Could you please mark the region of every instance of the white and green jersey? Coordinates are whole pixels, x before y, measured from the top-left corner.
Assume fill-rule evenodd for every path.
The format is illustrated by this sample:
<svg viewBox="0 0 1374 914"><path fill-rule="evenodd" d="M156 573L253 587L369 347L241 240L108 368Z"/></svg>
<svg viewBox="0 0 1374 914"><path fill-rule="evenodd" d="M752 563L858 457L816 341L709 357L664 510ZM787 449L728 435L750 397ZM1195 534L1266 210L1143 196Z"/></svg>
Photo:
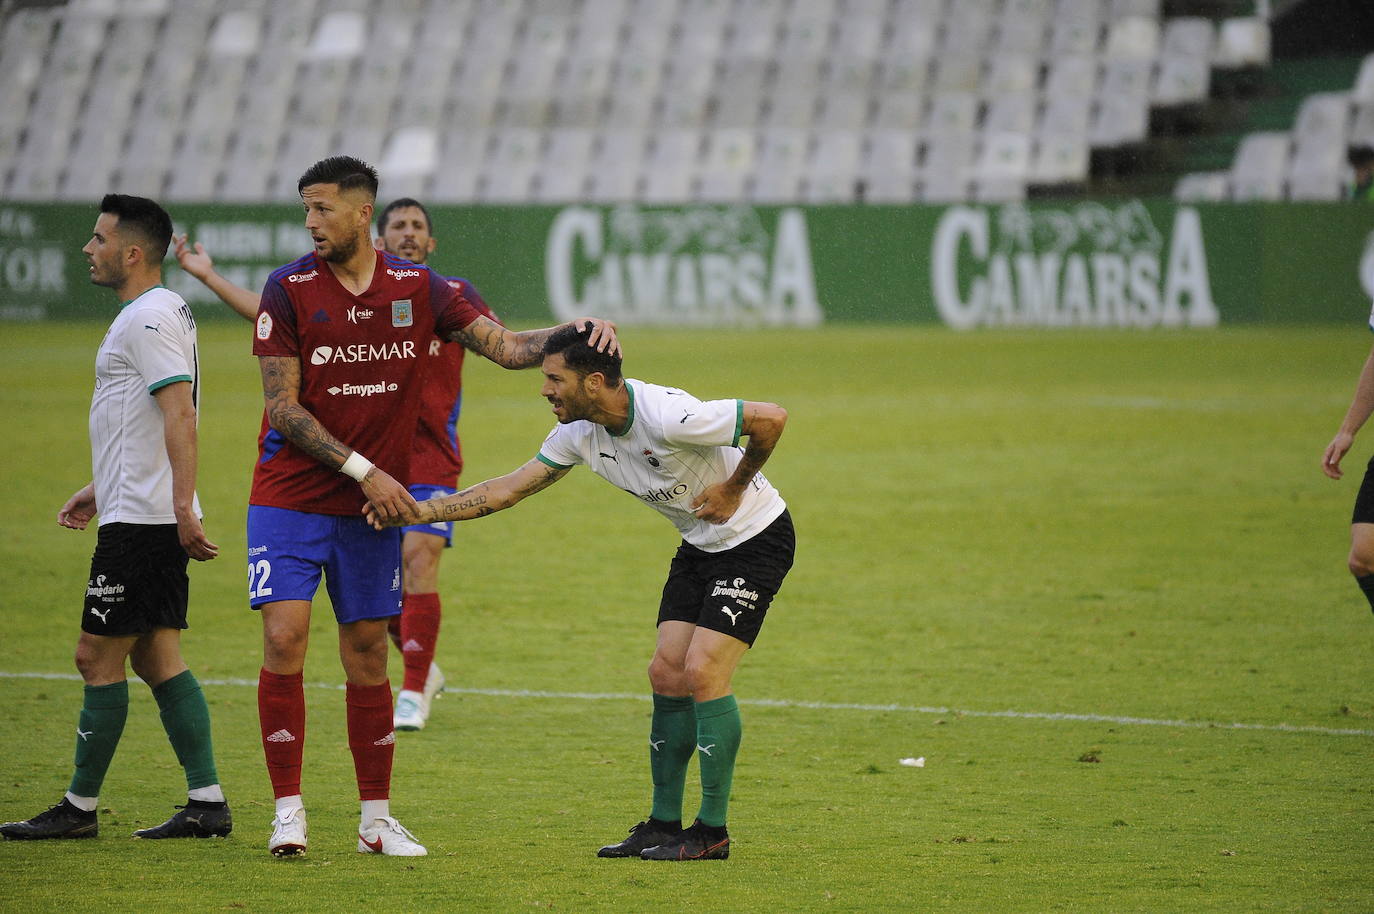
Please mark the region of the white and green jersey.
<svg viewBox="0 0 1374 914"><path fill-rule="evenodd" d="M686 542L706 552L719 552L735 547L761 532L785 511L786 503L761 472L755 475L735 513L725 525L700 521L689 508L698 493L730 477L743 455L739 446L743 417L743 400L700 401L686 392L626 378L629 400L628 427L617 436L598 424L585 420L555 426L540 449L538 460L558 469L584 464L601 477L653 507L672 522Z"/></svg>
<svg viewBox="0 0 1374 914"><path fill-rule="evenodd" d="M163 414L152 393L169 384L185 380L191 383L193 401L198 408L200 390L196 327L190 308L180 296L158 285L124 305L110 327L96 355L96 379L89 419L94 484L100 523L168 524L177 522L173 510L171 465L165 447ZM198 499L194 510L200 516Z"/></svg>

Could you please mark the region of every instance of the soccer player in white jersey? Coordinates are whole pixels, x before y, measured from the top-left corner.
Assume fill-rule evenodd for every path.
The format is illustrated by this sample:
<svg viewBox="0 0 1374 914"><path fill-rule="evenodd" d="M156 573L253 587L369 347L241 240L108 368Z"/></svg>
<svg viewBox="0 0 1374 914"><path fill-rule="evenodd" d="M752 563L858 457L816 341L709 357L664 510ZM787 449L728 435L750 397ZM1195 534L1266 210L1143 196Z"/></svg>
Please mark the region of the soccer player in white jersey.
<svg viewBox="0 0 1374 914"><path fill-rule="evenodd" d="M511 473L445 497L420 502L403 517L387 520L370 511L373 526L474 519L502 510L553 484L579 463L663 514L679 531L683 539L670 566L659 607L657 646L648 670L654 706L649 743L653 795L650 816L632 828L625 841L599 849L598 856L668 860L725 859L730 849L725 817L742 724L730 681L740 659L757 637L766 612L793 562L795 536L785 502L759 470L772 453L786 422L787 412L776 404L729 399L703 402L683 391L621 377L621 357L592 349L587 330L568 326L554 333L544 346L542 395L550 402L559 425L549 434L536 457ZM695 753L700 765L702 803L694 824L683 830L681 816L687 768Z"/></svg>
<svg viewBox="0 0 1374 914"><path fill-rule="evenodd" d="M26 821L5 823L0 829L5 839L96 838L98 793L125 726L129 702L125 660L151 689L160 709L162 722L188 782L188 803L160 825L133 833L136 838L223 837L233 826L214 762L208 709L201 688L180 654L180 630L187 627L188 559L214 559L219 549L205 536L196 492L199 371L195 320L184 300L161 285L161 264L173 233L169 216L157 203L144 198L113 194L104 197L91 239L84 248L93 284L111 288L123 303L98 351L89 426L94 468L93 481L76 492L59 510L58 524L80 531L99 513L99 530L84 603L75 660L84 681L84 699L76 734L74 776L62 802Z"/></svg>

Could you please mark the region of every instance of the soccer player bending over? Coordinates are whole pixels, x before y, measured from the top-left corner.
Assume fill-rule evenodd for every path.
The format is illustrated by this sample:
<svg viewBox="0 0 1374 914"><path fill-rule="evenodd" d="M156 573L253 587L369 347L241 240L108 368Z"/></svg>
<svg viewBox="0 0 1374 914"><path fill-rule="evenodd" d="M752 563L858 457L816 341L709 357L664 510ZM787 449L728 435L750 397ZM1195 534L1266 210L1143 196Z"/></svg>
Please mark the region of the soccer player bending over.
<svg viewBox="0 0 1374 914"><path fill-rule="evenodd" d="M657 645L648 670L654 706L649 741L653 797L649 817L633 827L625 841L599 849L598 856L664 860L721 859L728 857L727 807L742 723L730 682L739 660L757 638L767 610L793 562L795 537L786 503L760 471L778 441L788 414L775 404L729 399L702 402L684 391L622 377L620 355L594 349L587 330L573 326L558 329L543 346L543 390L559 423L546 438L536 458L510 473L447 496L403 507L398 516L386 517L371 507L366 511L373 526L468 520L503 510L556 482L578 463L662 513L679 531L683 539L670 565L659 605ZM702 803L694 824L683 830L681 816L687 767L695 753L700 765Z"/></svg>

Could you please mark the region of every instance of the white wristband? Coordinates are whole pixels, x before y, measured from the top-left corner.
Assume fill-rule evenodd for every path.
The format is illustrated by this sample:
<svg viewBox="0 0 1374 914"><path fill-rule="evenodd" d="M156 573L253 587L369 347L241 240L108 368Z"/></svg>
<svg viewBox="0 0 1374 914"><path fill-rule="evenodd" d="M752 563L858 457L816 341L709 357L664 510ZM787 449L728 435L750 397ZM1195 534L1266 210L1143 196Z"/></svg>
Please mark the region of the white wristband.
<svg viewBox="0 0 1374 914"><path fill-rule="evenodd" d="M355 450L344 462L339 471L357 481L362 482L367 473L373 468L374 464Z"/></svg>

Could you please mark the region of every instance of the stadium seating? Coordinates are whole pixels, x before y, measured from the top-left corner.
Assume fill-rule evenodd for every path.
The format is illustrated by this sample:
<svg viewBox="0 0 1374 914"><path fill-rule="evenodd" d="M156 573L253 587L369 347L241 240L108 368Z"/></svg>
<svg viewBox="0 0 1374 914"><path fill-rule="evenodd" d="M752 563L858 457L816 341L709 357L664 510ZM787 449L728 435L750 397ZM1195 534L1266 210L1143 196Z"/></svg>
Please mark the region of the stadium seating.
<svg viewBox="0 0 1374 914"><path fill-rule="evenodd" d="M1302 99L1290 131L1264 131L1244 136L1228 173L1196 173L1183 176L1173 189L1176 199L1203 200L1279 200L1318 201L1339 199L1351 176L1345 158L1347 147L1355 144L1374 145L1374 54L1365 56L1350 92L1319 92Z"/></svg>
<svg viewBox="0 0 1374 914"><path fill-rule="evenodd" d="M295 176L318 155L350 151L380 164L387 193L402 187L436 202L617 201L689 202L1022 199L1038 186L1062 188L1087 182L1094 151L1131 147L1147 139L1152 107L1194 104L1208 96L1213 68L1264 66L1269 56L1268 23L1260 19L1164 18L1157 0L330 0L73 0L60 7L20 8L5 21L0 41L0 193L19 199L85 198L115 184L172 199L276 200L295 197ZM1278 185L1320 197L1331 178L1332 160L1314 143L1298 143L1279 166ZM1352 94L1355 127L1374 134L1374 66L1367 66ZM1241 169L1228 191L1257 194L1274 188Z"/></svg>

